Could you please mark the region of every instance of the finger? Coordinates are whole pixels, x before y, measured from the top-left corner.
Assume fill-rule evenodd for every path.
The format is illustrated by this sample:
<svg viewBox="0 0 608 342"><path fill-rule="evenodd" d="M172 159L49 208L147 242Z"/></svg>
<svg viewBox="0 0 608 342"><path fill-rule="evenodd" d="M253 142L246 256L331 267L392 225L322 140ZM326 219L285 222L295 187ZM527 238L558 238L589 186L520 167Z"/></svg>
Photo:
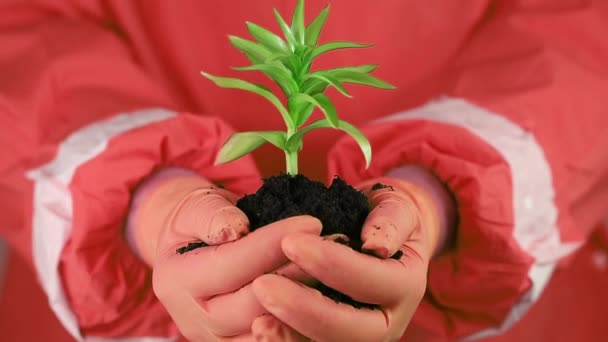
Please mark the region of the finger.
<svg viewBox="0 0 608 342"><path fill-rule="evenodd" d="M162 300L164 306L177 326L181 334L185 337L187 341L204 342L222 341L223 342L250 342L255 340L251 332L251 323L257 316L250 317L246 330L236 331L220 334L213 330L213 325L204 309L196 299L184 292L173 291L171 298ZM258 302L257 298L252 294L257 306L260 307L260 312L268 312ZM232 313L233 317L238 317L234 312L235 308L238 308L240 314L241 306L232 307Z"/></svg>
<svg viewBox="0 0 608 342"><path fill-rule="evenodd" d="M271 315L264 315L257 318L253 323L251 327L252 334L255 340L255 341L266 342L300 342L309 341L306 337L300 334Z"/></svg>
<svg viewBox="0 0 608 342"><path fill-rule="evenodd" d="M206 300L201 300L201 304L202 312L205 317L207 327L213 333L219 336L232 336L245 333L250 331L252 321L256 318L268 312L259 303L251 287L251 283L236 291L216 296Z"/></svg>
<svg viewBox="0 0 608 342"><path fill-rule="evenodd" d="M418 211L412 198L404 192L396 190L393 186L382 188L377 188L373 187L367 190L368 199L373 209L368 216L363 226L361 238L363 242L362 249L382 258L388 258L399 250L419 224Z"/></svg>
<svg viewBox="0 0 608 342"><path fill-rule="evenodd" d="M201 309L197 303L190 295L183 291L171 291L158 297L159 298L183 337L188 341L218 341L215 336L206 330L205 326L205 322L200 312ZM153 285L157 283L155 278L158 276L153 272Z"/></svg>
<svg viewBox="0 0 608 342"><path fill-rule="evenodd" d="M265 227L236 241L222 245L196 249L184 254L171 254L164 262L160 262L156 268L160 272L166 273L162 279L178 284L189 292L203 298L234 291L240 288L262 274L270 272L285 264L287 260L280 246L282 238L292 233L320 234L321 224L319 220L310 216L299 216L279 221Z"/></svg>
<svg viewBox="0 0 608 342"><path fill-rule="evenodd" d="M300 268L299 266L293 263L289 263L283 266L271 273L275 274L280 275L292 280L297 281L305 285L309 286L313 286L319 283L318 280L313 277Z"/></svg>
<svg viewBox="0 0 608 342"><path fill-rule="evenodd" d="M297 264L293 263L289 263L272 272L274 274L280 275L292 280L297 281L307 286L312 287L319 284L319 281L310 275L300 268ZM349 240L347 236L343 234L334 234L330 235L321 237L325 240L334 241L342 241L346 242Z"/></svg>
<svg viewBox="0 0 608 342"><path fill-rule="evenodd" d="M207 318L207 324L210 331L219 336L228 336L245 333L251 329L251 322L258 317L268 312L259 304L259 303L253 292L251 283L234 292L222 294L201 302L204 313ZM272 273L281 275L293 280L312 286L318 282L296 265L292 263L288 263ZM235 309L238 309L238 315L235 315Z"/></svg>
<svg viewBox="0 0 608 342"><path fill-rule="evenodd" d="M356 309L349 305L335 302L324 296L320 292L277 275L264 275L254 281L253 288L256 295L261 304L275 317L303 335L315 341L381 341L387 330L387 323L383 314L380 310Z"/></svg>
<svg viewBox="0 0 608 342"><path fill-rule="evenodd" d="M228 191L213 187L198 189L188 194L176 207L168 221L168 231L183 240L198 240L210 245L216 245L236 240L249 232L249 221L246 215L234 205L236 199L234 195ZM179 243L184 241L175 241Z"/></svg>
<svg viewBox="0 0 608 342"><path fill-rule="evenodd" d="M409 258L405 257L400 260L386 259L381 259L357 252L350 248L315 236L302 234L293 234L288 236L283 240L282 247L285 255L307 273L329 287L341 292L360 302L384 305L392 304L399 300L412 288L425 290L425 266L416 258Z"/></svg>

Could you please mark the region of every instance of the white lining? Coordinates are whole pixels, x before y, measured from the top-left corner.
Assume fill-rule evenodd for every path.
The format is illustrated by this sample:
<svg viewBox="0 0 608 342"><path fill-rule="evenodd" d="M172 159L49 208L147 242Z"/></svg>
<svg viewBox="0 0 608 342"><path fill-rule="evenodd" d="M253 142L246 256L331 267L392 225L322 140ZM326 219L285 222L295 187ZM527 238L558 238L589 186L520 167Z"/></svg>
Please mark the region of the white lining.
<svg viewBox="0 0 608 342"><path fill-rule="evenodd" d="M33 247L33 261L41 284L48 297L50 306L67 331L78 341L164 342L172 339L150 337L118 339L107 339L91 337L84 338L80 333L77 321L66 299L58 270L61 253L71 234L73 214L72 198L69 188L74 173L80 166L102 153L111 139L130 130L173 117L176 113L161 109L147 109L140 111L118 115L106 120L100 121L79 129L62 142L54 159L48 163L27 173L27 177L34 182L32 231Z"/></svg>

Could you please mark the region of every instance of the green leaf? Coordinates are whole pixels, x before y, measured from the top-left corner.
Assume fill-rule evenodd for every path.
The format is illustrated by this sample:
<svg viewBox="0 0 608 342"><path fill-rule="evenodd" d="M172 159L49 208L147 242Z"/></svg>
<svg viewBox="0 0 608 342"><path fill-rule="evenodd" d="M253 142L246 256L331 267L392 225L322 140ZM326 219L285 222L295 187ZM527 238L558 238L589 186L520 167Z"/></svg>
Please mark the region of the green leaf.
<svg viewBox="0 0 608 342"><path fill-rule="evenodd" d="M259 95L265 98L277 108L281 114L289 130L290 129L294 129L294 124L287 110L280 101L268 88L239 79L235 78L221 77L214 76L201 71L201 74L212 81L217 85L224 88L245 90Z"/></svg>
<svg viewBox="0 0 608 342"><path fill-rule="evenodd" d="M309 103L320 109L323 112L331 127L337 128L339 119L338 118L337 112L333 104L330 99L326 96L322 94L318 94L313 97L307 94L299 93L290 98L289 103L289 107L292 111L295 110L295 112L300 112L300 108L305 104ZM295 126L298 127L305 122L308 118L310 114L308 114L308 117L303 116L301 117L294 118Z"/></svg>
<svg viewBox="0 0 608 342"><path fill-rule="evenodd" d="M345 83L358 84L370 86L383 89L397 89L394 86L382 80L371 75L351 70L342 70L337 69L328 71L320 73L324 74L329 74L333 77L340 82Z"/></svg>
<svg viewBox="0 0 608 342"><path fill-rule="evenodd" d="M313 59L327 52L340 49L355 48L364 48L371 47L371 44L365 44L350 42L331 42L319 46L313 49L312 53L310 58Z"/></svg>
<svg viewBox="0 0 608 342"><path fill-rule="evenodd" d="M301 68L300 62L297 55L296 54L292 54L285 59L281 62L290 70L291 70L294 75L298 75L299 72Z"/></svg>
<svg viewBox="0 0 608 342"><path fill-rule="evenodd" d="M305 44L311 47L316 47L321 32L326 22L328 16L329 10L330 5L327 5L311 23L307 26L305 33Z"/></svg>
<svg viewBox="0 0 608 342"><path fill-rule="evenodd" d="M282 60L283 59L287 57L291 56L291 53L273 53L263 62L268 63L269 63Z"/></svg>
<svg viewBox="0 0 608 342"><path fill-rule="evenodd" d="M301 145L303 137L308 133L313 130L321 128L328 128L332 127L330 123L325 118L320 120L316 121L305 127L299 130L288 139L285 147L287 151L296 151Z"/></svg>
<svg viewBox="0 0 608 342"><path fill-rule="evenodd" d="M363 154L366 162L366 168L370 167L372 155L371 145L368 139L353 125L343 120L339 120L337 129L341 130L345 132L355 139ZM330 128L332 127L327 119L322 119L312 123L308 126L301 129L288 139L285 148L289 151L294 151L301 145L304 135L315 129L324 128Z"/></svg>
<svg viewBox="0 0 608 342"><path fill-rule="evenodd" d="M294 112L294 120L296 128L297 128L306 122L310 117L315 107L315 105L311 103L306 103L297 108Z"/></svg>
<svg viewBox="0 0 608 342"><path fill-rule="evenodd" d="M350 97L352 97L351 96L341 83L340 81L336 79L333 75L326 73L322 73L316 72L314 73L309 75L308 78L311 79L318 79L325 82L329 85L333 86L334 87L341 93L345 96Z"/></svg>
<svg viewBox="0 0 608 342"><path fill-rule="evenodd" d="M329 84L327 82L317 78L310 78L305 81L301 87L301 92L306 93L310 95L314 95L325 91Z"/></svg>
<svg viewBox="0 0 608 342"><path fill-rule="evenodd" d="M261 44L269 50L275 53L287 53L290 51L287 45L283 39L277 35L270 31L254 23L250 22L245 22L251 35Z"/></svg>
<svg viewBox="0 0 608 342"><path fill-rule="evenodd" d="M304 0L298 0L296 7L293 14L291 30L298 43L304 44L305 27L304 22Z"/></svg>
<svg viewBox="0 0 608 342"><path fill-rule="evenodd" d="M342 67L333 69L323 70L319 70L319 72L330 72L333 74L339 74L347 72L354 72L359 73L368 74L374 71L378 68L378 64L367 64L365 65L356 66Z"/></svg>
<svg viewBox="0 0 608 342"><path fill-rule="evenodd" d="M366 163L366 169L371 165L372 152L371 145L369 141L361 131L351 124L345 121L340 120L338 129L345 131L348 134L356 141L360 148L364 156Z"/></svg>
<svg viewBox="0 0 608 342"><path fill-rule="evenodd" d="M291 96L293 94L298 92L299 88L298 84L295 81L292 76L292 73L285 67L281 64L257 64L252 66L240 67L235 67L232 69L239 71L260 71L276 82L283 90L287 96Z"/></svg>
<svg viewBox="0 0 608 342"><path fill-rule="evenodd" d="M339 123L338 115L335 107L331 101L326 95L322 94L316 94L313 98L317 101L316 106L321 109L325 116L329 122L333 127L337 127Z"/></svg>
<svg viewBox="0 0 608 342"><path fill-rule="evenodd" d="M279 131L267 131L263 132L249 132L237 133L231 136L225 144L221 148L216 158L215 165L229 162L237 159L255 150L265 143L270 143L283 150L285 149L286 139L286 133Z"/></svg>
<svg viewBox="0 0 608 342"><path fill-rule="evenodd" d="M251 41L235 36L229 36L229 40L234 47L240 51L246 54L248 58L253 64L257 64L262 62L266 60L272 53L268 49L261 45Z"/></svg>
<svg viewBox="0 0 608 342"><path fill-rule="evenodd" d="M334 69L322 70L317 71L317 73L324 74L330 73L336 81L340 81L336 76L346 71L350 71L362 73L369 73L374 71L379 65L369 64L367 65L355 66L338 68ZM324 92L328 85L328 83L316 78L312 78L305 81L301 87L301 92L311 95Z"/></svg>
<svg viewBox="0 0 608 342"><path fill-rule="evenodd" d="M291 51L294 51L296 46L297 46L297 42L295 37L292 31L278 11L274 8L274 14L277 21L286 39L288 45Z"/></svg>

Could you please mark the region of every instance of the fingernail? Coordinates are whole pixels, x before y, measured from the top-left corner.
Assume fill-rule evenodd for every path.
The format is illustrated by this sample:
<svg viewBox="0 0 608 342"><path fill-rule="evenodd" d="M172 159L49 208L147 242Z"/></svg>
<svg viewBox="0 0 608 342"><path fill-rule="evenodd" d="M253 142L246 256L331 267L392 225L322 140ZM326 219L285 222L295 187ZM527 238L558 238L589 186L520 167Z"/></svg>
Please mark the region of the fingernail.
<svg viewBox="0 0 608 342"><path fill-rule="evenodd" d="M377 239L372 238L368 240L363 244L362 249L364 251L382 258L387 258L391 255L387 247L383 246L385 244L380 241L373 241Z"/></svg>
<svg viewBox="0 0 608 342"><path fill-rule="evenodd" d="M233 228L224 228L222 232L223 238L223 240L227 242L230 241L234 241L241 237L242 235L242 233L238 231Z"/></svg>
<svg viewBox="0 0 608 342"><path fill-rule="evenodd" d="M211 226L217 233L216 238L220 241L214 241L217 243L223 243L237 240L248 233L248 228L249 226L247 218L237 208L229 207L218 210L211 220Z"/></svg>
<svg viewBox="0 0 608 342"><path fill-rule="evenodd" d="M307 216L300 216L293 219L297 221L304 226L302 230L308 232L312 233L316 235L321 233L322 228L322 224L320 220L314 217L306 215Z"/></svg>

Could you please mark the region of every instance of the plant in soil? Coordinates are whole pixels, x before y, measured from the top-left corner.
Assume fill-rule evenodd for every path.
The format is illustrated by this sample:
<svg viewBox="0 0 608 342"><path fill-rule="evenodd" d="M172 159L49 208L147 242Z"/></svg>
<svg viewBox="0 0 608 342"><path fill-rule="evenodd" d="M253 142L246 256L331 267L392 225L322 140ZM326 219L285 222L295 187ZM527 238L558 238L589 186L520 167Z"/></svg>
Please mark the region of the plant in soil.
<svg viewBox="0 0 608 342"><path fill-rule="evenodd" d="M336 176L328 188L323 183L313 181L298 173L298 153L303 148L303 136L316 129L327 128L342 130L356 140L362 152L368 168L371 161L372 151L368 139L353 125L339 118L336 108L325 92L329 87L333 87L344 96L351 97L343 84L357 84L386 89L395 89L391 85L371 75L378 65L349 66L325 70L311 71L313 61L320 56L338 49L366 48L371 45L344 41L319 44L319 37L329 14L328 5L306 26L304 18L304 0L298 0L290 26L275 8L274 13L284 38L254 23L246 22L253 41L229 35L230 43L245 55L252 65L234 68L239 71L252 71L261 72L277 84L284 94L285 102L265 86L236 78L214 76L204 72L201 74L221 87L244 90L262 96L275 106L285 122L286 131L239 132L231 136L218 153L215 163L226 163L242 157L268 142L285 152L286 173L265 179L263 185L256 193L244 196L236 204L249 218L251 232L275 221L298 215L311 215L319 219L323 225L322 235L343 234L337 241L361 252L361 229L370 210L366 196ZM318 288L322 293L338 301L352 304L357 307L373 307L373 305L358 302L322 284ZM322 119L309 123L311 115L316 108L325 115ZM204 246L204 243L193 243L177 251L182 254L192 249ZM400 253L392 256L399 259Z"/></svg>

